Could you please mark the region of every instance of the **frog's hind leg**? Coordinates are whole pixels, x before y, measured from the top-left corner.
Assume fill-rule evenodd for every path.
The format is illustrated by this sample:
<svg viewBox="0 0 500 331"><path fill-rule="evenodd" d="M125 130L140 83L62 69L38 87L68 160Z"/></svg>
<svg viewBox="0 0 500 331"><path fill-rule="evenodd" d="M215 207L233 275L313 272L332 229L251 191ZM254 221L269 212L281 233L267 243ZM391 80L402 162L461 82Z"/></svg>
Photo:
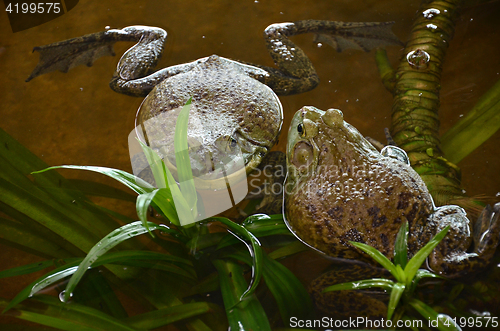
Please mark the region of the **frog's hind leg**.
<svg viewBox="0 0 500 331"><path fill-rule="evenodd" d="M279 23L268 26L264 31L267 47L278 69L262 67L270 74L266 76L254 77L271 87L278 95L285 95L305 92L316 87L320 80L309 58L289 37L306 33L316 33L316 41L325 41L339 51L352 48L368 51L375 47L391 44L401 44L398 38L392 33L391 29L393 22L379 23L380 22L354 23L338 22L322 20L303 20L290 23Z"/></svg>
<svg viewBox="0 0 500 331"><path fill-rule="evenodd" d="M434 226L436 232L442 230L446 225L450 225L450 229L447 235L431 254L429 257L429 264L430 268L439 273L450 277L459 277L471 272L475 272L487 266L491 260L496 250L500 236L500 203L496 203L494 207L486 206L472 229L472 234L469 226L469 222L463 209L457 206L447 206L439 207L435 214L431 216L429 225ZM468 250L473 242L473 248L470 252Z"/></svg>

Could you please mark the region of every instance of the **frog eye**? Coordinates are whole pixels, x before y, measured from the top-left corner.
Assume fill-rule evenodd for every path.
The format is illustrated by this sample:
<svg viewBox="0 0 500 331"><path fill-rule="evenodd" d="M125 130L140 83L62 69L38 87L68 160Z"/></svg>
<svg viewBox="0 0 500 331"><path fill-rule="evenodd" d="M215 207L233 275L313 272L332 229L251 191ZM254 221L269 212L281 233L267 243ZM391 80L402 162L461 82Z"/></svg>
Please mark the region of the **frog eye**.
<svg viewBox="0 0 500 331"><path fill-rule="evenodd" d="M304 136L305 133L304 126L302 123L299 123L297 127L297 130L300 136Z"/></svg>
<svg viewBox="0 0 500 331"><path fill-rule="evenodd" d="M230 142L230 146L231 148L235 148L237 146L237 142L235 138L231 137Z"/></svg>

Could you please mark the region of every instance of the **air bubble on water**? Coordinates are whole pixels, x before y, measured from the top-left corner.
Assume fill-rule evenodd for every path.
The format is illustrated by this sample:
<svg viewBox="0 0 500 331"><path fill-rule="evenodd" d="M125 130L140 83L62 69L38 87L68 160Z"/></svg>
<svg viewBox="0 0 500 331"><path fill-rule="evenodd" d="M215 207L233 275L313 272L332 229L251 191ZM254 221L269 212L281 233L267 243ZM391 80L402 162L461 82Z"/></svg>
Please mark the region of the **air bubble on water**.
<svg viewBox="0 0 500 331"><path fill-rule="evenodd" d="M323 46L323 44L321 43L317 43L317 47L319 48Z"/></svg>
<svg viewBox="0 0 500 331"><path fill-rule="evenodd" d="M427 68L428 63L430 60L430 55L426 52L424 50L418 49L413 51L412 51L407 54L407 60L408 62L413 68L418 69L423 69Z"/></svg>
<svg viewBox="0 0 500 331"><path fill-rule="evenodd" d="M59 293L59 300L64 303L66 302L65 297L64 299L66 290L63 290L63 291ZM70 293L70 298L74 297L73 296L73 293Z"/></svg>
<svg viewBox="0 0 500 331"><path fill-rule="evenodd" d="M459 117L463 117L465 115L461 114L460 113Z"/></svg>
<svg viewBox="0 0 500 331"><path fill-rule="evenodd" d="M108 30L112 27L109 26L105 26L105 30Z"/></svg>

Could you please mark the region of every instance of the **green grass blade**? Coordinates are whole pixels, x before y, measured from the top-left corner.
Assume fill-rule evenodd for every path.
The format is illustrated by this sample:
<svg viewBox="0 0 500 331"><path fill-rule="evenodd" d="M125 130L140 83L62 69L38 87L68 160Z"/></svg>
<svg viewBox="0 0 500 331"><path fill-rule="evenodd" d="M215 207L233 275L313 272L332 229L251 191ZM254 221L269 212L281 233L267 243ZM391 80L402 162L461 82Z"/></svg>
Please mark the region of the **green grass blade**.
<svg viewBox="0 0 500 331"><path fill-rule="evenodd" d="M227 226L233 235L238 236L250 242L250 245L246 244L249 251L250 255L253 259L252 266L252 277L250 285L248 289L241 296L240 300L242 300L247 296L251 295L255 290L259 283L262 275L262 265L263 257L262 248L258 239L250 232L242 226L237 224L226 218L220 217L214 217L210 219L220 222Z"/></svg>
<svg viewBox="0 0 500 331"><path fill-rule="evenodd" d="M199 315L208 313L212 313L215 307L211 304L204 302L194 302L161 309L130 317L126 319L127 324L137 329L146 330L153 329Z"/></svg>
<svg viewBox="0 0 500 331"><path fill-rule="evenodd" d="M404 271L407 277L407 282L411 282L412 282L417 272L422 264L432 251L446 235L450 227L451 226L447 226L436 235L422 248L415 254L405 267ZM410 285L409 283L405 285Z"/></svg>
<svg viewBox="0 0 500 331"><path fill-rule="evenodd" d="M400 275L397 270L395 265L384 255L380 252L374 248L368 245L361 243L350 241L349 242L350 244L361 250L367 254L373 259L380 264L386 269L398 280L399 280Z"/></svg>
<svg viewBox="0 0 500 331"><path fill-rule="evenodd" d="M323 292L326 292L342 290L352 290L367 289L377 287L387 290L391 290L395 283L391 280L380 278L372 278L374 279L369 279L356 281L337 284L328 287L323 290Z"/></svg>
<svg viewBox="0 0 500 331"><path fill-rule="evenodd" d="M392 317L404 292L405 288L405 285L401 283L395 283L392 288L388 305L387 320L390 320Z"/></svg>
<svg viewBox="0 0 500 331"><path fill-rule="evenodd" d="M175 130L174 143L176 165L180 188L189 208L193 211L193 216L197 214L196 208L197 204L197 193L195 187L192 171L189 155L187 136L189 113L190 111L192 98L190 98L181 110L177 118Z"/></svg>
<svg viewBox="0 0 500 331"><path fill-rule="evenodd" d="M64 300L67 302L70 298L72 292L90 266L102 255L120 243L132 237L146 233L148 230L144 227L140 221L139 221L125 225L113 231L97 243L89 252L85 258L80 264L77 271L72 276L65 289ZM149 224L150 229L154 230L161 229L166 227L162 225L158 225L151 222Z"/></svg>
<svg viewBox="0 0 500 331"><path fill-rule="evenodd" d="M263 308L255 295L248 295L244 301L240 301L243 294L248 292L246 283L242 266L234 262L221 260L212 261L218 272L219 276L221 290L228 321L231 330L271 330L269 322Z"/></svg>
<svg viewBox="0 0 500 331"><path fill-rule="evenodd" d="M192 214L192 210L189 206L188 203L183 195L170 171L156 152L146 145L139 141L142 148L148 159L148 162L153 170L153 174L156 174L155 180L157 183L162 181L162 186L157 186L164 189L160 190L167 196L167 201L169 205L173 201L177 219L168 219L177 225L186 225L194 222L194 215ZM172 209L170 207L165 205L164 199L159 197L152 200L161 210L165 212L163 208L167 208L168 211Z"/></svg>
<svg viewBox="0 0 500 331"><path fill-rule="evenodd" d="M433 322L437 321L437 328L442 331L452 330L455 331L461 331L461 329L453 320L450 316L443 314L439 314L433 309L419 300L412 298L408 303L423 316L426 320Z"/></svg>
<svg viewBox="0 0 500 331"><path fill-rule="evenodd" d="M148 230L149 234L154 238L154 236L150 229L149 229L147 217L148 213L149 207L152 201L156 194L156 193L160 190L156 189L151 192L140 194L138 196L136 202L136 208L137 214L144 227Z"/></svg>
<svg viewBox="0 0 500 331"><path fill-rule="evenodd" d="M441 146L444 153L449 161L456 164L493 135L500 127L500 79L494 86L483 95L469 113L464 117L442 136L441 141Z"/></svg>
<svg viewBox="0 0 500 331"><path fill-rule="evenodd" d="M408 224L405 220L402 225L396 237L395 246L394 245L395 250L394 255L394 264L399 265L404 269L408 261L407 252L408 248L407 244L408 232Z"/></svg>
<svg viewBox="0 0 500 331"><path fill-rule="evenodd" d="M84 170L96 172L110 177L120 182L139 194L150 192L155 189L150 184L139 178L122 170L104 167L94 166L87 166L65 165L60 166L55 166L43 169L44 170L34 171L33 174L37 174L45 172L49 170L58 169L71 169Z"/></svg>

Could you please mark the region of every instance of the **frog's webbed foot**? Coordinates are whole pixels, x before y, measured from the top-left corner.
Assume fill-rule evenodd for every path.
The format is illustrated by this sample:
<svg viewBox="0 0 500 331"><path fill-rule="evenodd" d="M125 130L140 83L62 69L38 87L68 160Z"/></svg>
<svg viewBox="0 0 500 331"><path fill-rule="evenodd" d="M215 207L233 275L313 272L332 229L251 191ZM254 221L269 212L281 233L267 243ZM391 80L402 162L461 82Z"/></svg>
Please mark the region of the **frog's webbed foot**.
<svg viewBox="0 0 500 331"><path fill-rule="evenodd" d="M372 319L380 319L386 317L387 311L386 301L388 297L384 292L375 290L374 291L362 290L347 290L327 292L321 292L327 287L336 284L372 278L391 278L390 274L385 270L380 269L367 265L352 265L345 266L326 272L311 282L309 289L313 302L319 311L328 316L334 316L337 318L348 318L354 316L359 316L366 317Z"/></svg>
<svg viewBox="0 0 500 331"><path fill-rule="evenodd" d="M137 69L132 70L123 63L124 56L118 65L122 67L121 74L136 77L142 75L153 66L154 66L161 56L164 41L166 37L166 33L163 29L150 27L132 26L121 30L113 29L86 35L79 37L34 48L33 51L38 51L40 54L40 59L38 64L26 81L28 81L40 75L50 72L58 70L65 72L79 65L84 65L91 66L99 58L103 56L115 56L113 45L118 41L139 41L139 43L133 47L126 53L137 57L137 46L145 47L151 54L145 54L139 57Z"/></svg>
<svg viewBox="0 0 500 331"><path fill-rule="evenodd" d="M477 271L488 265L494 254L499 241L500 233L500 202L493 207L489 206L485 207L478 220L470 233L469 221L464 210L457 206L447 206L439 207L435 213L431 216L430 225L434 224L436 233L442 229L447 225L450 225L450 229L447 235L431 254L429 257L429 264L430 268L439 273L450 277L459 277L467 273ZM473 242L473 249L469 249Z"/></svg>
<svg viewBox="0 0 500 331"><path fill-rule="evenodd" d="M350 23L319 20L304 20L291 23L272 24L265 29L264 34L268 49L278 69L260 66L267 71L270 75L254 77L272 88L277 94L286 95L309 91L317 86L319 79L311 62L307 56L289 37L300 34L309 33L315 33L319 39L333 46L339 51L352 48L368 51L372 48L392 44L401 44L398 38L392 33L391 29L393 22L380 23L376 22L364 23Z"/></svg>
<svg viewBox="0 0 500 331"><path fill-rule="evenodd" d="M394 22L354 22L350 23L342 22L335 22L337 26L336 28L329 31L319 32L315 35L314 42L327 44L339 52L349 49L353 49L362 50L367 52L374 48L389 45L397 44L402 45L401 41L397 38L391 30Z"/></svg>

